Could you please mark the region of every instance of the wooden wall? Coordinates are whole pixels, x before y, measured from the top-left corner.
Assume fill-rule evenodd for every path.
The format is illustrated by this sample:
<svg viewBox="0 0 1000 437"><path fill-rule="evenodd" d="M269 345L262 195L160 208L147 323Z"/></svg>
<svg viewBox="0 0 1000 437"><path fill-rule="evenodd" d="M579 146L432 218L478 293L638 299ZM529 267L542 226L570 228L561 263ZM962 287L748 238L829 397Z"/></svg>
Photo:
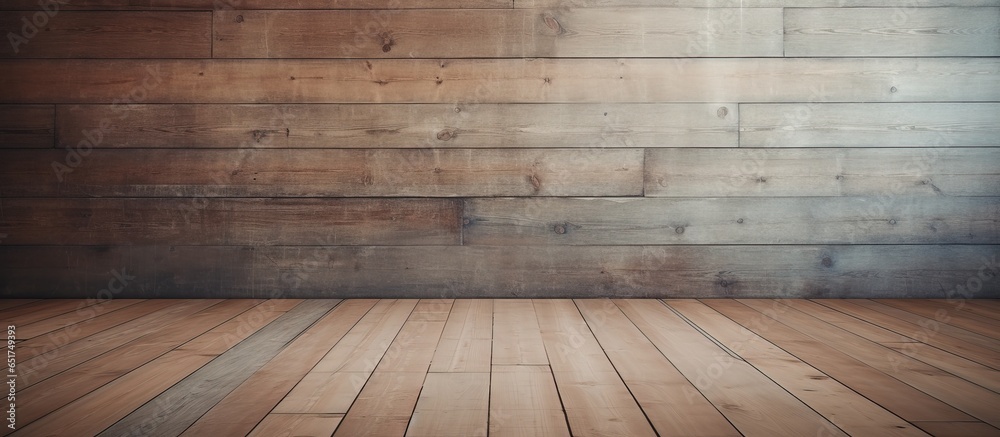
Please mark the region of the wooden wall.
<svg viewBox="0 0 1000 437"><path fill-rule="evenodd" d="M1000 297L1000 0L59 0L6 0L0 3L0 26L9 44L0 44L0 292L6 297L314 297L597 296Z"/></svg>

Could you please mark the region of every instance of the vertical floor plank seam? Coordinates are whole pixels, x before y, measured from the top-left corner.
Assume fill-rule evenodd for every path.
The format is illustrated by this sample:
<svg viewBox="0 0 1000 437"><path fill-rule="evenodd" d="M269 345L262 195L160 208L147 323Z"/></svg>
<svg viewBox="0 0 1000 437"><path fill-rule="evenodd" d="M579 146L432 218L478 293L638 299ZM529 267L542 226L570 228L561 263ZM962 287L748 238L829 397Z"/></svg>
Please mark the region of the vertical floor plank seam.
<svg viewBox="0 0 1000 437"><path fill-rule="evenodd" d="M331 303L326 300L305 300L300 303L228 350L208 362L103 431L99 435L105 437L116 437L130 432L135 426L166 413L168 418L159 423L157 432L161 435L180 435L215 405L269 361L295 339L338 306L344 300L338 300L327 307L320 305ZM187 416L180 414L184 409L192 407L192 403L184 401L192 398L207 400L200 411L196 410ZM270 331L276 331L279 336L282 329L291 330L294 334L286 338L279 337L279 341L268 347L267 335L272 335ZM265 359L248 366L243 360L244 349L248 349L251 355L259 355ZM168 399L167 405L157 414L145 414L144 409L153 409L160 398ZM199 374L215 371L217 367L221 367L223 378L209 378ZM216 392L214 397L202 396L204 387L210 380L211 386ZM175 391L180 392L175 402L168 401ZM306 317L303 326L298 326L296 318ZM175 427L171 430L162 430L165 425ZM232 366L243 371L234 372ZM265 349L266 355L261 353L261 349ZM298 315L303 311L306 315ZM219 390L220 385L225 392ZM256 343L262 343L261 348Z"/></svg>
<svg viewBox="0 0 1000 437"><path fill-rule="evenodd" d="M572 299L573 306L588 329L588 331L600 348L605 357L611 365L622 384L628 392L632 399L643 415L649 427L656 436L660 436L659 432L650 417L634 394L633 390L625 380L604 347L601 343L598 337L577 303L577 299ZM604 298L598 300L606 300L618 310L621 310L609 299Z"/></svg>
<svg viewBox="0 0 1000 437"><path fill-rule="evenodd" d="M909 378L903 379L883 371L883 373L943 403L951 406L980 421L987 422L984 418L978 416L971 412L957 406L945 399L943 399L938 395L933 394L915 385L913 380ZM845 329L838 327L823 320L805 311L788 305L782 302L789 310L799 312L810 318L817 320L822 324L828 325L834 329L841 330L849 334L862 340L862 342L869 342L882 349L889 352L896 352L876 342L870 340ZM818 341L825 342L798 328L792 328ZM941 372L954 377L950 372L940 369L935 366L927 365ZM773 301L784 301L789 299L766 299ZM853 357L855 355L847 354ZM882 371L876 368L876 370Z"/></svg>
<svg viewBox="0 0 1000 437"><path fill-rule="evenodd" d="M617 303L614 304L625 317L643 336L646 340L650 342L656 350L675 370L678 374L682 376L693 389L710 405L740 434L745 436L745 433L739 429L733 421L720 410L716 404L712 402L698 386L685 374L673 362L653 341L646 332L639 327ZM662 300L659 300L662 305Z"/></svg>
<svg viewBox="0 0 1000 437"><path fill-rule="evenodd" d="M570 422L565 403L563 400L563 393L559 389L559 383L556 377L551 358L549 355L549 350L547 347L543 347L550 376L552 377L553 383L556 389L557 398L559 399L563 420L565 421L566 428L572 437L573 435L573 429ZM536 324L539 328L539 333L541 336L541 325L534 299L528 299L532 307L532 310L535 316L535 320Z"/></svg>
<svg viewBox="0 0 1000 437"><path fill-rule="evenodd" d="M429 362L427 367L427 371L424 372L424 377L420 389L416 394L415 401L411 410L403 436L406 436L410 431L413 421L414 413L419 403L420 397L423 392L427 379L431 363ZM448 311L448 314L445 318L445 324L435 343L435 352L443 336L443 333L449 319L455 307L455 299L451 299L451 304ZM416 304L419 305L421 301L425 301L429 299L419 299ZM373 375L377 369L377 364L372 373ZM431 354L431 361L433 358L433 354ZM413 310L416 311L416 305ZM401 326L400 332L402 332L402 328ZM404 327L407 322L404 322ZM395 343L395 336L393 341ZM407 323L409 320L408 316ZM391 348L392 341L390 345Z"/></svg>
<svg viewBox="0 0 1000 437"><path fill-rule="evenodd" d="M979 382L964 375L955 373L947 369L944 369L926 360L926 357L922 359L923 354L918 354L912 355L900 352L909 357L930 366L934 367L955 377L966 381L998 394L1000 394L999 390L985 386ZM969 361L981 365L985 368L996 370L985 364L970 359L951 351L943 349L935 345L913 339L917 343L933 349L956 358ZM862 322L871 324L895 333L905 338L913 338L900 333L896 330L867 321L855 315L850 314L829 306L822 303L811 300L818 304L830 309L852 317ZM868 340L885 347L887 347L878 341ZM896 349L889 348L891 351Z"/></svg>
<svg viewBox="0 0 1000 437"><path fill-rule="evenodd" d="M744 362L753 369L776 386L779 387L790 396L798 401L814 412L820 417L824 418L828 422L846 435L850 436L850 433L835 422L833 417L829 417L815 408L815 407L801 398L786 387L776 381L752 362L744 359L738 355L734 356ZM797 357L796 358L801 362L812 367L816 371L831 379L836 380L829 375L812 366ZM660 299L660 302L670 308L675 313L679 313L676 309L672 308L664 299ZM715 339L706 332L699 328L697 330L707 336L711 340L717 342L719 341ZM728 347L721 348L729 353L735 353L735 351L731 351ZM763 340L777 347L778 346L755 334L756 337L760 337ZM842 383L840 383L852 391L857 392L852 388ZM680 317L689 323L695 323L684 317ZM747 329L745 325L743 329ZM742 325L736 323L740 326L744 326Z"/></svg>

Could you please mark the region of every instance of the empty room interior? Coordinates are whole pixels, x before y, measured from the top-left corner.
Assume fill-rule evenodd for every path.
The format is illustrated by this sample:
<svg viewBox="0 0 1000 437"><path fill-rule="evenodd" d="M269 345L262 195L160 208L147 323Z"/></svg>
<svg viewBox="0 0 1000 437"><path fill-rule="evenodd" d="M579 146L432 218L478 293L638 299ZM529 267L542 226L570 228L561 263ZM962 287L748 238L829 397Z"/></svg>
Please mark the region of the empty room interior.
<svg viewBox="0 0 1000 437"><path fill-rule="evenodd" d="M0 436L330 437L617 436L1000 436L1000 0L1 0L0 49L0 321L7 334Z"/></svg>

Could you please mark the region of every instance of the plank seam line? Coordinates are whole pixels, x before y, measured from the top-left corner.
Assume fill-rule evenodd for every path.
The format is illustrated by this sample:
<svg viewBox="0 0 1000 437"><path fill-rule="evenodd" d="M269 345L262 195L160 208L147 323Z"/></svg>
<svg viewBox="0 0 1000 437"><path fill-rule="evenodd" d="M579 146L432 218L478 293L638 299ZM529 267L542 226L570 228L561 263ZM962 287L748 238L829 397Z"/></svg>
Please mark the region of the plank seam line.
<svg viewBox="0 0 1000 437"><path fill-rule="evenodd" d="M671 311L703 336L715 344L732 357L740 361L747 362L741 356L721 342L684 315L671 306L663 298L658 300Z"/></svg>

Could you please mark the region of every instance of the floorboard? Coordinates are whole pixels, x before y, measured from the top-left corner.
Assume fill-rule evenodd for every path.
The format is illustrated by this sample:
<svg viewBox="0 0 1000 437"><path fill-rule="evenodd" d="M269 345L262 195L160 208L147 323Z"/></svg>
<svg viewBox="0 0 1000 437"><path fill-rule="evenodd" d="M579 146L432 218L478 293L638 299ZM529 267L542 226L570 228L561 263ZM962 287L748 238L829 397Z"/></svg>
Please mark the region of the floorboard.
<svg viewBox="0 0 1000 437"><path fill-rule="evenodd" d="M70 435L245 436L767 436L790 435L911 436L1000 436L1000 319L995 318L1000 306L993 300L751 299L416 299L36 300L0 300L0 315L17 323L16 426L0 428L0 436Z"/></svg>

